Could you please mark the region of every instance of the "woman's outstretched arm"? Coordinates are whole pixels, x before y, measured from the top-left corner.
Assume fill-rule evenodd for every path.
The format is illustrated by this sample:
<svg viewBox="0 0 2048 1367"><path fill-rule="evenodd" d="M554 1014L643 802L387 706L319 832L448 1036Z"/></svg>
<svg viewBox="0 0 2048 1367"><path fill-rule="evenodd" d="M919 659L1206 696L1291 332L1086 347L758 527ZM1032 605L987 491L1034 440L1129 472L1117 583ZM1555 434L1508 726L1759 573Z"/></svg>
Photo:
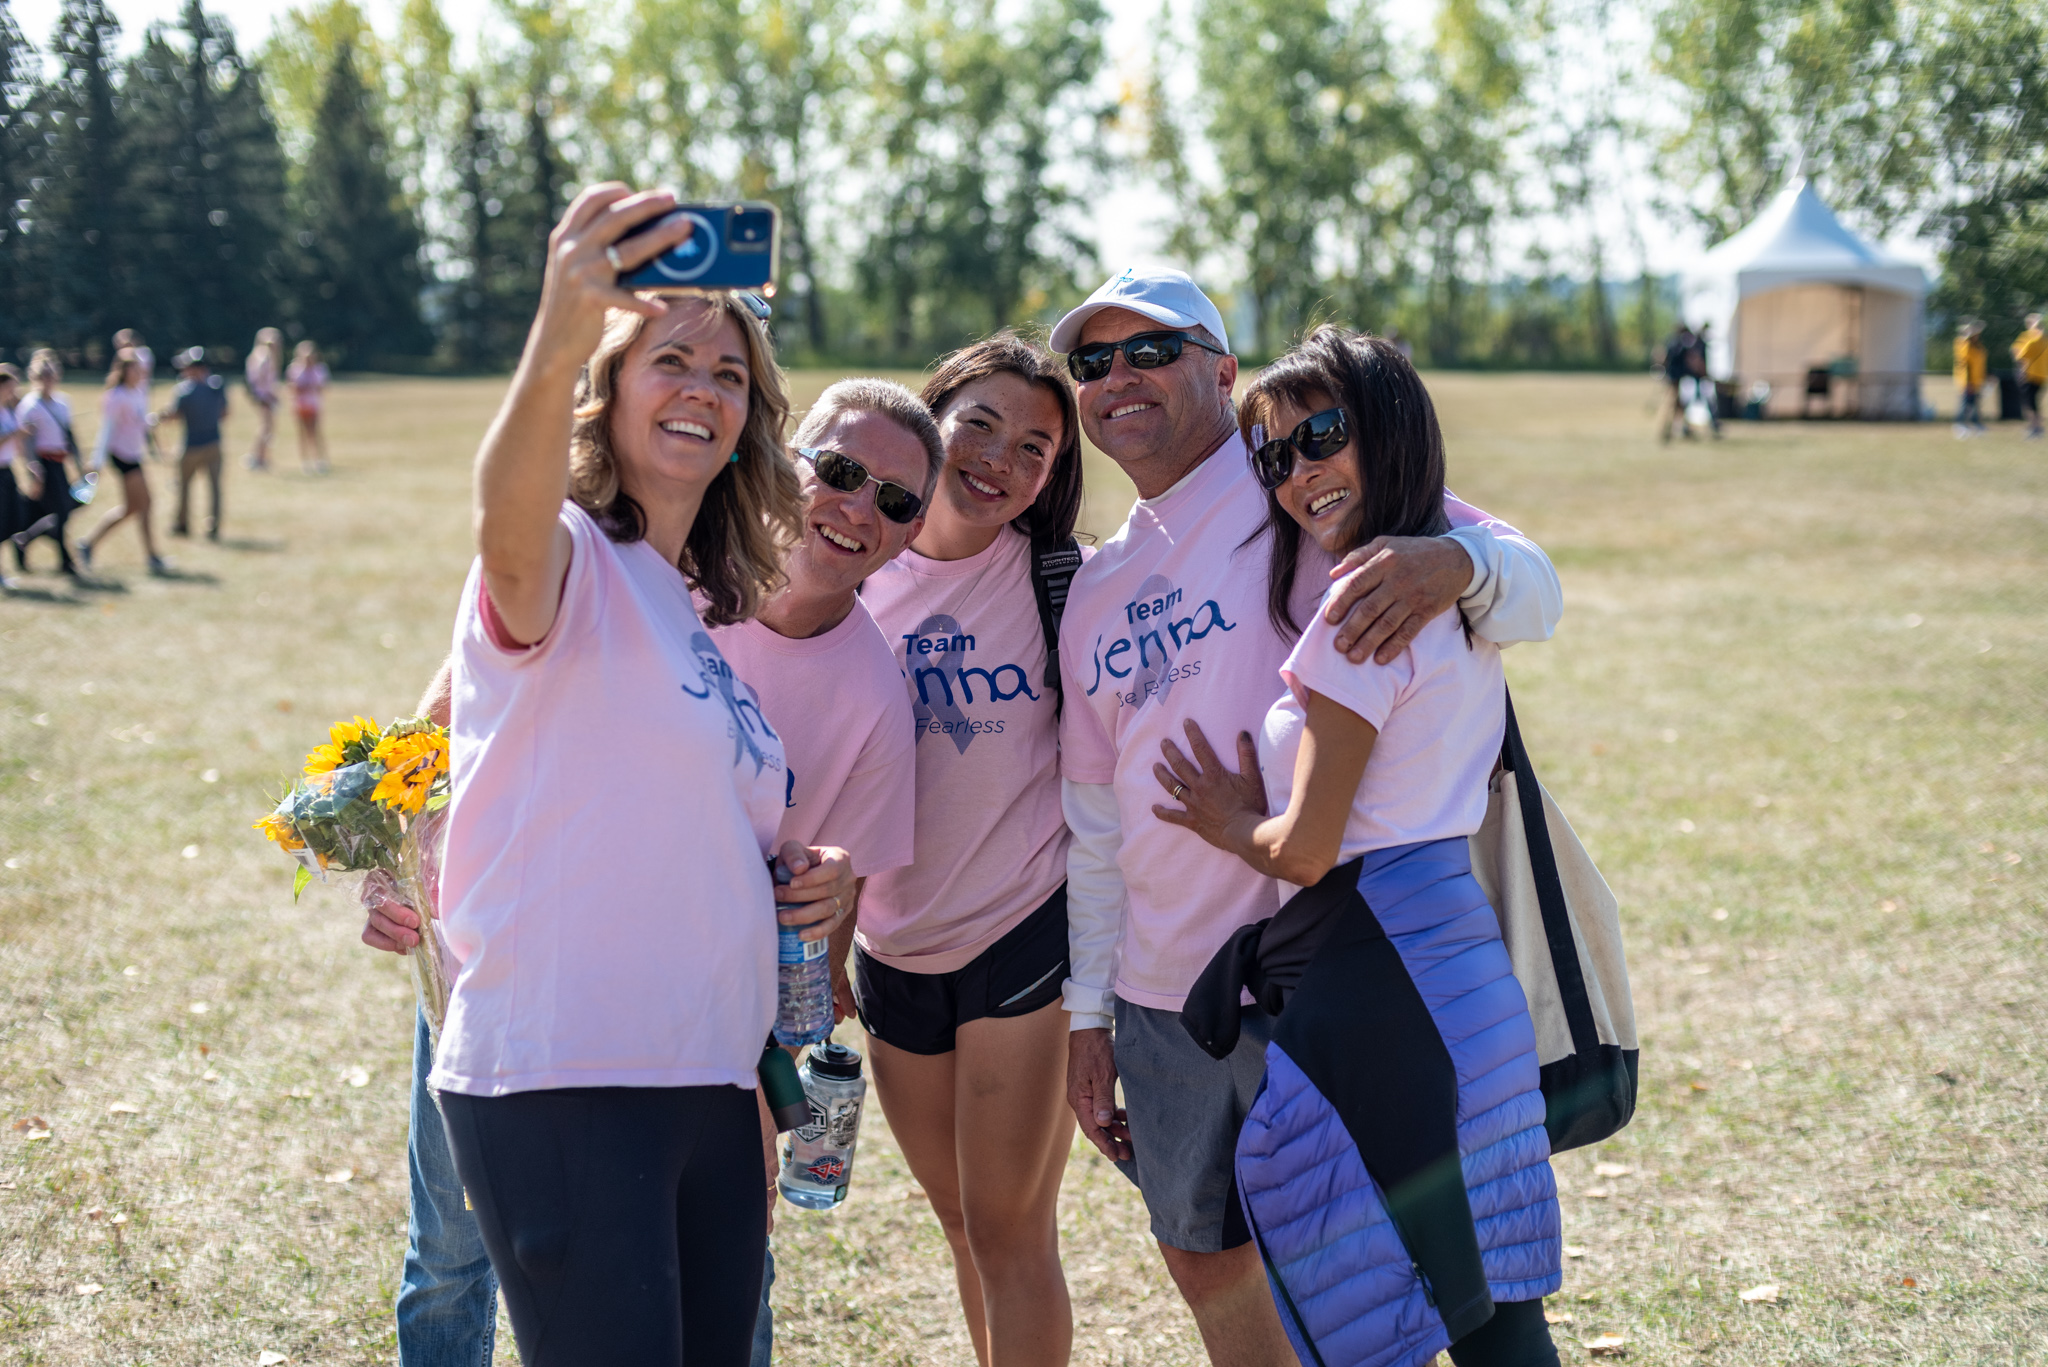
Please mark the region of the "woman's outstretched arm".
<svg viewBox="0 0 2048 1367"><path fill-rule="evenodd" d="M557 518L568 489L568 458L577 375L601 338L607 309L619 308L655 317L666 310L659 300L639 297L617 286L619 269L632 269L689 236L686 219L661 226L616 249L617 268L607 253L630 230L670 210L676 201L669 192L633 192L621 183L594 186L579 195L552 232L542 298L509 391L480 448L476 465L473 519L485 584L500 623L513 641L523 645L540 641L553 625L570 553L570 537Z"/></svg>

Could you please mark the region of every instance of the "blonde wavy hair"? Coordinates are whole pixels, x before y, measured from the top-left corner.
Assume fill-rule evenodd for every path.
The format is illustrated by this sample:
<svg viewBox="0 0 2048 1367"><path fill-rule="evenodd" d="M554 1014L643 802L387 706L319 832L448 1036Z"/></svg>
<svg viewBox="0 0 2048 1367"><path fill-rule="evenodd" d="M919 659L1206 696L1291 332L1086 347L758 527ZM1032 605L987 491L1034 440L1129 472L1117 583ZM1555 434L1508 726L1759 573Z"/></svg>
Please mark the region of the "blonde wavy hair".
<svg viewBox="0 0 2048 1367"><path fill-rule="evenodd" d="M799 534L803 504L801 483L782 441L790 409L785 381L764 324L730 296L714 295L704 299L710 317L734 319L745 341L750 380L747 419L736 447L738 459L719 473L705 494L678 567L705 602L704 621L723 626L754 616L763 598L782 585L782 559ZM643 539L646 525L641 507L621 485L610 425L610 404L623 357L642 332L648 319L637 313L614 309L579 381L570 450L570 495L616 543Z"/></svg>

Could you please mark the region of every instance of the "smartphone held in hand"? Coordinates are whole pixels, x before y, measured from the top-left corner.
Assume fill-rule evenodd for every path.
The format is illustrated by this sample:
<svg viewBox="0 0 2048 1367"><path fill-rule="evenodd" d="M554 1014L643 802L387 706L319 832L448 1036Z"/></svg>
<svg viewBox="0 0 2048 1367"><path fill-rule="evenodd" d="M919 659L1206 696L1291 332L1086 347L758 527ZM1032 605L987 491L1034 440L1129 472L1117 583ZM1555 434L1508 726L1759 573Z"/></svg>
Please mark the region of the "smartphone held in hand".
<svg viewBox="0 0 2048 1367"><path fill-rule="evenodd" d="M680 217L689 220L693 230L683 242L636 268L619 274L618 284L631 291L661 294L691 294L712 291L744 290L772 298L779 251L779 214L774 205L756 200L724 204L685 204L627 234L623 241Z"/></svg>

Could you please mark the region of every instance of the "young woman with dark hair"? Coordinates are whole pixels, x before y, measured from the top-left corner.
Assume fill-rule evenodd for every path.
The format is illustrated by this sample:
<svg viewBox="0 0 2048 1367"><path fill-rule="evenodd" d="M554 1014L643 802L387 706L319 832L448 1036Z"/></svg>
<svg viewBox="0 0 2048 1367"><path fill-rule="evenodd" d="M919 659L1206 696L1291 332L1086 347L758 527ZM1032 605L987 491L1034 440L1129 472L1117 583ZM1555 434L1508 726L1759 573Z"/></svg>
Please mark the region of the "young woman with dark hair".
<svg viewBox="0 0 2048 1367"><path fill-rule="evenodd" d="M1432 620L1391 664L1348 665L1333 650L1334 629L1318 610L1280 672L1285 690L1257 728L1237 736L1238 772L1230 772L1191 722L1188 751L1164 742L1155 814L1301 891L1270 920L1238 932L1204 971L1181 1019L1198 1039L1227 1017L1220 1039L1235 1044L1239 989L1283 942L1296 945L1291 995L1259 1001L1276 1015L1263 1087L1238 1137L1235 1173L1297 1349L1324 1361L1425 1361L1446 1347L1457 1367L1528 1367L1556 1363L1540 1300L1560 1286L1560 1224L1532 1024L1492 910L1471 874L1467 838L1480 827L1504 730L1505 692L1499 649L1449 613ZM1431 535L1445 530L1444 450L1432 404L1410 362L1387 340L1323 327L1261 374L1239 410L1257 476L1268 491L1273 619L1291 625L1286 596L1304 533L1334 557L1382 535ZM1349 1136L1357 1159L1333 1146Z"/></svg>
<svg viewBox="0 0 2048 1367"><path fill-rule="evenodd" d="M1060 808L1057 706L1036 576L1039 557L1070 549L1082 492L1078 414L1060 362L1024 339L1006 332L943 358L922 392L944 438L945 460L920 535L867 581L862 597L900 657L917 723L916 863L867 880L858 914L851 987L841 986L842 1009L856 1010L869 1035L875 1087L892 1129L948 1237L969 1332L982 1365L1065 1364L1072 1344L1071 1310L1059 1259L1055 1205L1075 1122L1064 1101L1068 1021L1060 1003L1068 956L1064 890L1068 836Z"/></svg>

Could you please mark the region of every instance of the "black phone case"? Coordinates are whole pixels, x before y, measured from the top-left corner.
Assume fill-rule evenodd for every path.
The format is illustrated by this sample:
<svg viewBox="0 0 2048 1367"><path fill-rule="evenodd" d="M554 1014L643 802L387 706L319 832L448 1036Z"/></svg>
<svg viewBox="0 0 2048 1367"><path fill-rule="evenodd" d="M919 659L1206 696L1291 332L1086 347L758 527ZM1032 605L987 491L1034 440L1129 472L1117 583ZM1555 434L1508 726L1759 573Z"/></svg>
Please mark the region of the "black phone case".
<svg viewBox="0 0 2048 1367"><path fill-rule="evenodd" d="M755 200L724 204L686 204L626 235L621 243L679 215L690 217L696 229L684 243L618 278L621 286L638 292L685 293L718 290L747 290L771 294L779 258L779 211L771 204Z"/></svg>

